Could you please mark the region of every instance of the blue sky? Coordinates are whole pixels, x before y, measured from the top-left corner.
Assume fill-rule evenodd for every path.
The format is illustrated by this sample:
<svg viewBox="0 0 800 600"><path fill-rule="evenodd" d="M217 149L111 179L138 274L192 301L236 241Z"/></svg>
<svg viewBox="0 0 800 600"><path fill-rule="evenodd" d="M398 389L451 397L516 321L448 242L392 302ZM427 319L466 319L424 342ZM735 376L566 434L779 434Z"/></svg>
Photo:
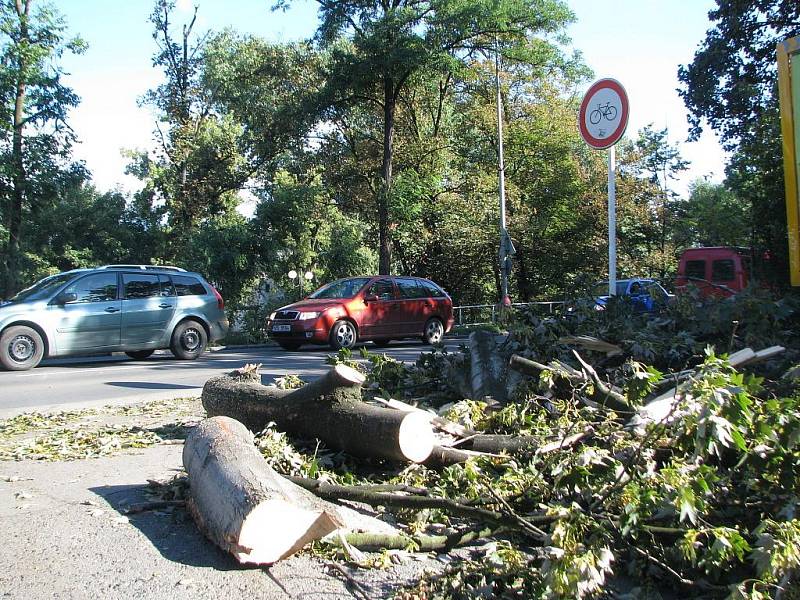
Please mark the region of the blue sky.
<svg viewBox="0 0 800 600"><path fill-rule="evenodd" d="M706 175L719 182L723 177L724 156L714 136L707 132L699 142L685 143L688 128L685 108L676 91L678 65L689 63L708 26L707 13L714 5L713 0L567 0L578 20L569 30L575 48L581 50L588 65L595 71L596 78L615 77L625 86L632 106L627 136L651 122L658 128L668 127L671 143L678 144L684 157L692 162L691 169L674 188L684 194L691 180ZM82 142L75 154L86 161L100 190L121 186L126 190L134 189L138 182L124 175L125 160L120 154L120 148L148 148L151 142L154 117L146 108L137 107L137 98L160 81L160 72L152 66L151 58L156 48L148 19L154 4L148 0L60 0L56 3L73 33L81 35L90 45L86 54L66 58L67 81L82 98L81 106L74 111L70 121ZM290 41L311 36L316 26L316 3L311 0L298 0L289 12L270 12L271 0L199 0L197 31L231 27L241 32L255 34L274 41ZM194 2L178 0L177 24L190 18Z"/></svg>

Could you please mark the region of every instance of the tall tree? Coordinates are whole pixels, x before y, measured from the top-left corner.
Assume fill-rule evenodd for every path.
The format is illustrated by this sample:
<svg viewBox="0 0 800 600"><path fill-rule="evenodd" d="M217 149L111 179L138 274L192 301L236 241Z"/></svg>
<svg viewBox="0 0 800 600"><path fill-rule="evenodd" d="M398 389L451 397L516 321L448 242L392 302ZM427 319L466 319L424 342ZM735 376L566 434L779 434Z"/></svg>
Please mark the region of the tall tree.
<svg viewBox="0 0 800 600"><path fill-rule="evenodd" d="M689 162L683 159L677 146L669 144L667 128L656 131L651 124L639 131L639 137L634 144L641 156L641 165L646 176L659 192L650 205L658 228L658 242L657 246L659 269L659 276L665 280L670 263L674 262L674 249L670 247L675 219L677 194L671 187L678 175L688 169Z"/></svg>
<svg viewBox="0 0 800 600"><path fill-rule="evenodd" d="M682 248L692 245L713 246L744 246L751 243L752 218L747 205L741 202L734 193L723 185L701 180L691 183L689 198L680 205L675 239Z"/></svg>
<svg viewBox="0 0 800 600"><path fill-rule="evenodd" d="M203 84L202 77L209 34L196 34L197 6L188 20L177 28L173 21L175 11L175 0L156 0L150 20L153 25L153 36L158 48L152 63L164 71L164 82L144 95L142 101L156 107L159 120L155 129L156 151L151 155L133 156L131 171L137 173L146 183L144 193L164 203L170 234L171 245L165 250L169 259L180 257L186 245L186 238L203 220L224 214L238 202L236 193L247 179L246 162L240 154L240 127L228 115L215 111L214 90Z"/></svg>
<svg viewBox="0 0 800 600"><path fill-rule="evenodd" d="M719 134L727 149L735 152L734 160L728 171L728 185L742 200L751 203L754 220L753 244L769 249L774 256L783 281L787 281L787 251L781 140L779 124L775 50L777 42L800 34L800 4L795 0L717 0L717 7L708 14L712 24L691 63L680 67L678 74L683 86L680 92L689 111L693 138L699 135L704 120Z"/></svg>
<svg viewBox="0 0 800 600"><path fill-rule="evenodd" d="M368 103L380 109L382 126L382 155L375 195L379 237L379 272L387 275L392 268L390 206L393 179L395 127L399 98L417 73L428 71L454 72L478 51L498 48L510 59L555 62L560 56L557 46L546 41L545 36L559 33L573 17L561 0L386 0L319 0L321 22L315 37L321 46L333 50L326 92L332 103ZM286 7L292 0L278 0L275 7ZM535 44L529 42L540 35Z"/></svg>
<svg viewBox="0 0 800 600"><path fill-rule="evenodd" d="M51 7L46 5L33 10L33 0L3 0L0 4L0 33L3 43L0 53L0 184L0 209L4 218L7 236L3 244L3 278L0 296L11 295L18 290L25 210L48 197L46 192L52 192L54 182L68 172L80 176L81 168L69 164L70 150L75 138L67 123L68 110L78 104L78 98L61 80L64 73L58 62L65 52L81 53L86 46L80 38L67 39L65 20Z"/></svg>

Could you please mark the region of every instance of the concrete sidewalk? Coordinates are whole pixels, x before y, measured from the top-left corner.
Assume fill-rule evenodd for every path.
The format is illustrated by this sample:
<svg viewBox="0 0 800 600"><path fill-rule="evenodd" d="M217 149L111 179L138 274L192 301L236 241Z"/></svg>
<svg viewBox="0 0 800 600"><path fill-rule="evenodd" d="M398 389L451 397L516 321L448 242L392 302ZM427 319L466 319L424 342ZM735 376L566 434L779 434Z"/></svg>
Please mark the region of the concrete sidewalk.
<svg viewBox="0 0 800 600"><path fill-rule="evenodd" d="M72 599L185 598L354 598L340 574L328 569L325 562L309 555L294 556L269 568L244 568L203 537L183 508L166 511L152 511L124 516L125 507L147 501L147 480L167 480L181 470L182 443L158 445L141 450L123 452L111 457L58 462L0 461L0 582L0 592L4 598L68 598ZM386 598L401 584L415 579L426 562L410 561L388 570L361 570L345 567L373 598Z"/></svg>

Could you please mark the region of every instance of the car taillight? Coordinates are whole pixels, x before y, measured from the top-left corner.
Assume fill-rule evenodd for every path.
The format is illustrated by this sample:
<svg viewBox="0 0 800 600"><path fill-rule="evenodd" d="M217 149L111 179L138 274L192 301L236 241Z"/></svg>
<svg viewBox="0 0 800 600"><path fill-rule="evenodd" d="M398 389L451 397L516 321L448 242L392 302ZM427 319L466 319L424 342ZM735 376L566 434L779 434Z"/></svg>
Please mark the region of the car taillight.
<svg viewBox="0 0 800 600"><path fill-rule="evenodd" d="M218 290L212 286L211 285L213 293L217 299L218 307L221 310L225 309L224 308L224 300Z"/></svg>

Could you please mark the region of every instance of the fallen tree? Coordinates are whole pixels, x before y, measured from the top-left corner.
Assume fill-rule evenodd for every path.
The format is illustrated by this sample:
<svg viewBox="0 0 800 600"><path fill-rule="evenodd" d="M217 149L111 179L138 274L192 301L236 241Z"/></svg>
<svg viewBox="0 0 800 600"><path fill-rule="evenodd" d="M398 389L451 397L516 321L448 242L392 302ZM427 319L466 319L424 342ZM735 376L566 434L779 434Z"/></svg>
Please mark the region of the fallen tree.
<svg viewBox="0 0 800 600"><path fill-rule="evenodd" d="M253 376L234 373L212 378L205 384L202 395L202 402L208 416L225 415L241 422L253 431L261 431L269 422L274 422L279 430L307 439L319 438L331 447L357 456L416 462L423 462L430 454L436 444L429 418L418 412L404 412L372 405L362 401L361 390L365 376L352 368L339 363L323 376L297 389L290 391L264 386Z"/></svg>
<svg viewBox="0 0 800 600"><path fill-rule="evenodd" d="M222 549L231 553L240 563L257 564L271 564L296 552L312 540L320 539L342 525L342 520L333 506L300 487L291 483L271 469L254 446L252 433L235 419L219 416L202 421L186 439L183 452L183 463L188 475L190 493L187 507L201 531Z"/></svg>

